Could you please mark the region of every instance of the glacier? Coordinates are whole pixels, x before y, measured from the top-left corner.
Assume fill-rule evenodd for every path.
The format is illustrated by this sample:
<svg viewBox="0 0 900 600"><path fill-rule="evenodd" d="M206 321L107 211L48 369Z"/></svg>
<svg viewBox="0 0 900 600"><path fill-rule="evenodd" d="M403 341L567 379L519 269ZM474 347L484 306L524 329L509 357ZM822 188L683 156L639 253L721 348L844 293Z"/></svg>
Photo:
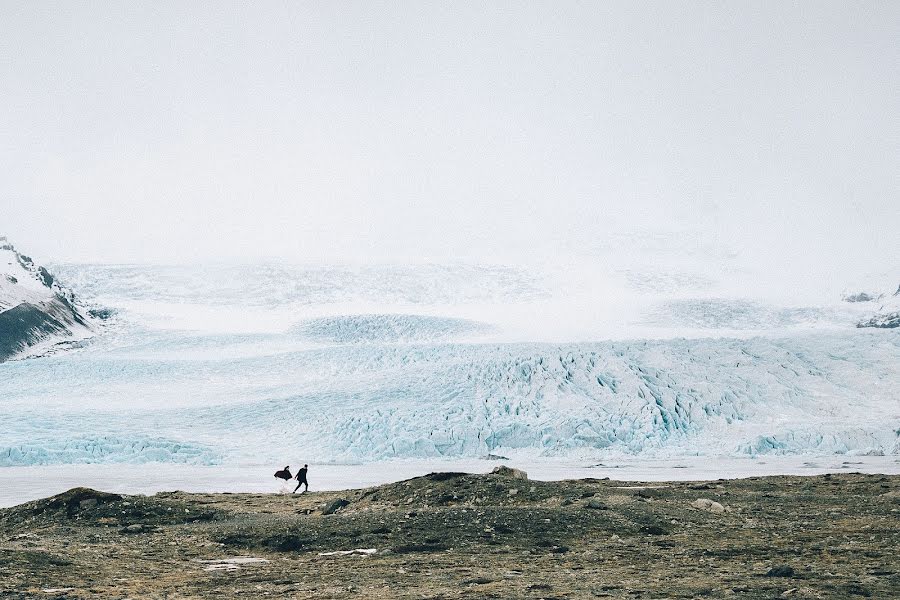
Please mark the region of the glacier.
<svg viewBox="0 0 900 600"><path fill-rule="evenodd" d="M522 452L538 455L597 457L642 454L649 456L791 453L900 453L900 336L894 331L784 338L630 341L589 344L461 344L342 345L220 358L147 356L139 347L90 348L75 354L6 363L2 368L0 417L5 424L0 437L0 465L157 460L209 464L260 460L275 461L286 454L312 461L350 461L428 457L471 457ZM159 442L142 455L133 442L105 443L100 451L75 451L81 439L139 439L150 434L194 451L169 451Z"/></svg>
<svg viewBox="0 0 900 600"><path fill-rule="evenodd" d="M598 341L524 341L511 334L505 315L526 315L530 321L552 325L572 315L571 302L553 313L552 295L534 272L492 267L315 268L279 265L195 268L122 265L58 265L53 270L88 301L118 311L108 328L76 351L0 364L0 466L167 463L176 465L349 464L406 459L476 459L492 455L590 461L631 458L900 455L900 330L856 328L854 320L873 308L842 302L814 307L774 305L759 299L720 299L715 288L702 298L663 297L625 314L641 327L652 321L656 339L615 338Z"/></svg>
<svg viewBox="0 0 900 600"><path fill-rule="evenodd" d="M566 346L526 345L492 346L451 345L386 349L363 357L349 348L303 355L311 369L351 376L351 382L321 390L251 404L187 410L192 422L208 428L224 422L237 429L252 429L301 455L324 461L430 457L470 457L526 451L544 456L580 456L701 454L826 453L899 453L900 407L897 403L900 374L900 336L887 340L881 338L780 340L689 340Z"/></svg>

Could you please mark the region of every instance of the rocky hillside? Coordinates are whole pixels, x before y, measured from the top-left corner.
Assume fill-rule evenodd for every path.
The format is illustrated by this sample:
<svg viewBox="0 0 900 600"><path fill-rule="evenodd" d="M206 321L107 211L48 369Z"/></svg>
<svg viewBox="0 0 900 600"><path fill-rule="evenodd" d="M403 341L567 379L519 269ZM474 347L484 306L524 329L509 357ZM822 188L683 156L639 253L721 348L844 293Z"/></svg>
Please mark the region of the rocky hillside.
<svg viewBox="0 0 900 600"><path fill-rule="evenodd" d="M47 269L34 263L30 257L21 253L4 237L0 237L0 363L30 350L49 349L61 343L69 343L89 337L93 331L89 318L76 304L73 294L61 286Z"/></svg>

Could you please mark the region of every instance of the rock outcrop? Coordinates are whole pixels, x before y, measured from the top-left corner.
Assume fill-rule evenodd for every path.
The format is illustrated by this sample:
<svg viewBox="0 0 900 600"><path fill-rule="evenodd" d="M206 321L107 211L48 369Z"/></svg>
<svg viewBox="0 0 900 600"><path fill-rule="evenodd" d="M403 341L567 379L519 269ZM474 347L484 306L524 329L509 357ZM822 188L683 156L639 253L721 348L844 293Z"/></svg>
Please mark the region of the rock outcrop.
<svg viewBox="0 0 900 600"><path fill-rule="evenodd" d="M21 253L4 237L0 237L0 363L18 355L37 345L45 343L52 345L57 342L76 341L92 335L90 320L79 308L71 291L61 286L47 269L37 264L28 256Z"/></svg>

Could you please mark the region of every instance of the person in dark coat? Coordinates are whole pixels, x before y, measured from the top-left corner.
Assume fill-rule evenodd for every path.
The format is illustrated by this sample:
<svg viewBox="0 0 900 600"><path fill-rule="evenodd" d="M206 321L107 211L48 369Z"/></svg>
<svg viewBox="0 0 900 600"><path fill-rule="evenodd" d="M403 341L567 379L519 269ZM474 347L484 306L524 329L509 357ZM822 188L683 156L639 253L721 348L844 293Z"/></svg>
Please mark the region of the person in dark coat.
<svg viewBox="0 0 900 600"><path fill-rule="evenodd" d="M307 477L308 465L304 464L303 468L299 469L297 473L295 478L298 482L298 484L294 491L295 492L299 489L301 485L306 485L304 492L308 491L308 484Z"/></svg>
<svg viewBox="0 0 900 600"><path fill-rule="evenodd" d="M282 470L275 472L274 477L288 481L292 479L292 475L289 469L289 466L287 466Z"/></svg>

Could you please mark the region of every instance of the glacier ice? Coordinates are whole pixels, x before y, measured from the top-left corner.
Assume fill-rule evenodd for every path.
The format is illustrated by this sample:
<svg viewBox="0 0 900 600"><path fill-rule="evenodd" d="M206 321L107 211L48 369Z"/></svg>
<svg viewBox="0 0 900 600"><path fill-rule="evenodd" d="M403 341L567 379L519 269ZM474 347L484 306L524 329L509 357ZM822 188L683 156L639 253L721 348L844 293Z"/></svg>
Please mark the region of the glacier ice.
<svg viewBox="0 0 900 600"><path fill-rule="evenodd" d="M900 336L896 331L856 332L775 338L630 341L583 344L348 344L270 353L205 358L193 355L132 353L132 347L95 345L79 354L3 364L0 374L0 418L7 424L0 432L0 445L17 464L101 460L131 462L149 459L206 463L280 460L284 455L325 462L431 457L473 457L521 452L544 456L644 455L648 456L822 453L900 453ZM91 439L102 431L102 443L71 441Z"/></svg>
<svg viewBox="0 0 900 600"><path fill-rule="evenodd" d="M141 463L159 462L185 464L216 464L222 459L215 451L202 445L149 437L92 436L62 437L57 436L44 439L33 439L8 446L0 446L0 467L35 465L66 464Z"/></svg>
<svg viewBox="0 0 900 600"><path fill-rule="evenodd" d="M533 321L549 321L545 291L531 274L513 269L461 266L325 268L224 265L209 268L88 265L56 267L60 278L87 298L123 311L123 318L79 352L0 364L0 465L159 462L201 464L352 462L426 457L473 458L494 455L604 459L608 457L751 456L781 454L900 454L900 329L855 329L853 325L870 303L843 303L837 308L783 308L747 299L668 298L648 318L698 330L707 337L552 343L522 342L494 334L495 320L484 326L472 304L494 302L495 314L518 311ZM191 328L191 321L165 322L181 306L221 309L228 319L246 320L248 313L271 314L276 328ZM828 322L830 329L811 333L796 324ZM159 318L142 320L134 314L154 310ZM370 312L375 305L391 305L392 311ZM843 319L842 330L830 325Z"/></svg>
<svg viewBox="0 0 900 600"><path fill-rule="evenodd" d="M340 344L349 343L421 342L442 341L469 334L475 334L489 330L488 325L468 320L455 318L400 314L364 314L324 317L302 322L293 328L294 332L310 340Z"/></svg>

